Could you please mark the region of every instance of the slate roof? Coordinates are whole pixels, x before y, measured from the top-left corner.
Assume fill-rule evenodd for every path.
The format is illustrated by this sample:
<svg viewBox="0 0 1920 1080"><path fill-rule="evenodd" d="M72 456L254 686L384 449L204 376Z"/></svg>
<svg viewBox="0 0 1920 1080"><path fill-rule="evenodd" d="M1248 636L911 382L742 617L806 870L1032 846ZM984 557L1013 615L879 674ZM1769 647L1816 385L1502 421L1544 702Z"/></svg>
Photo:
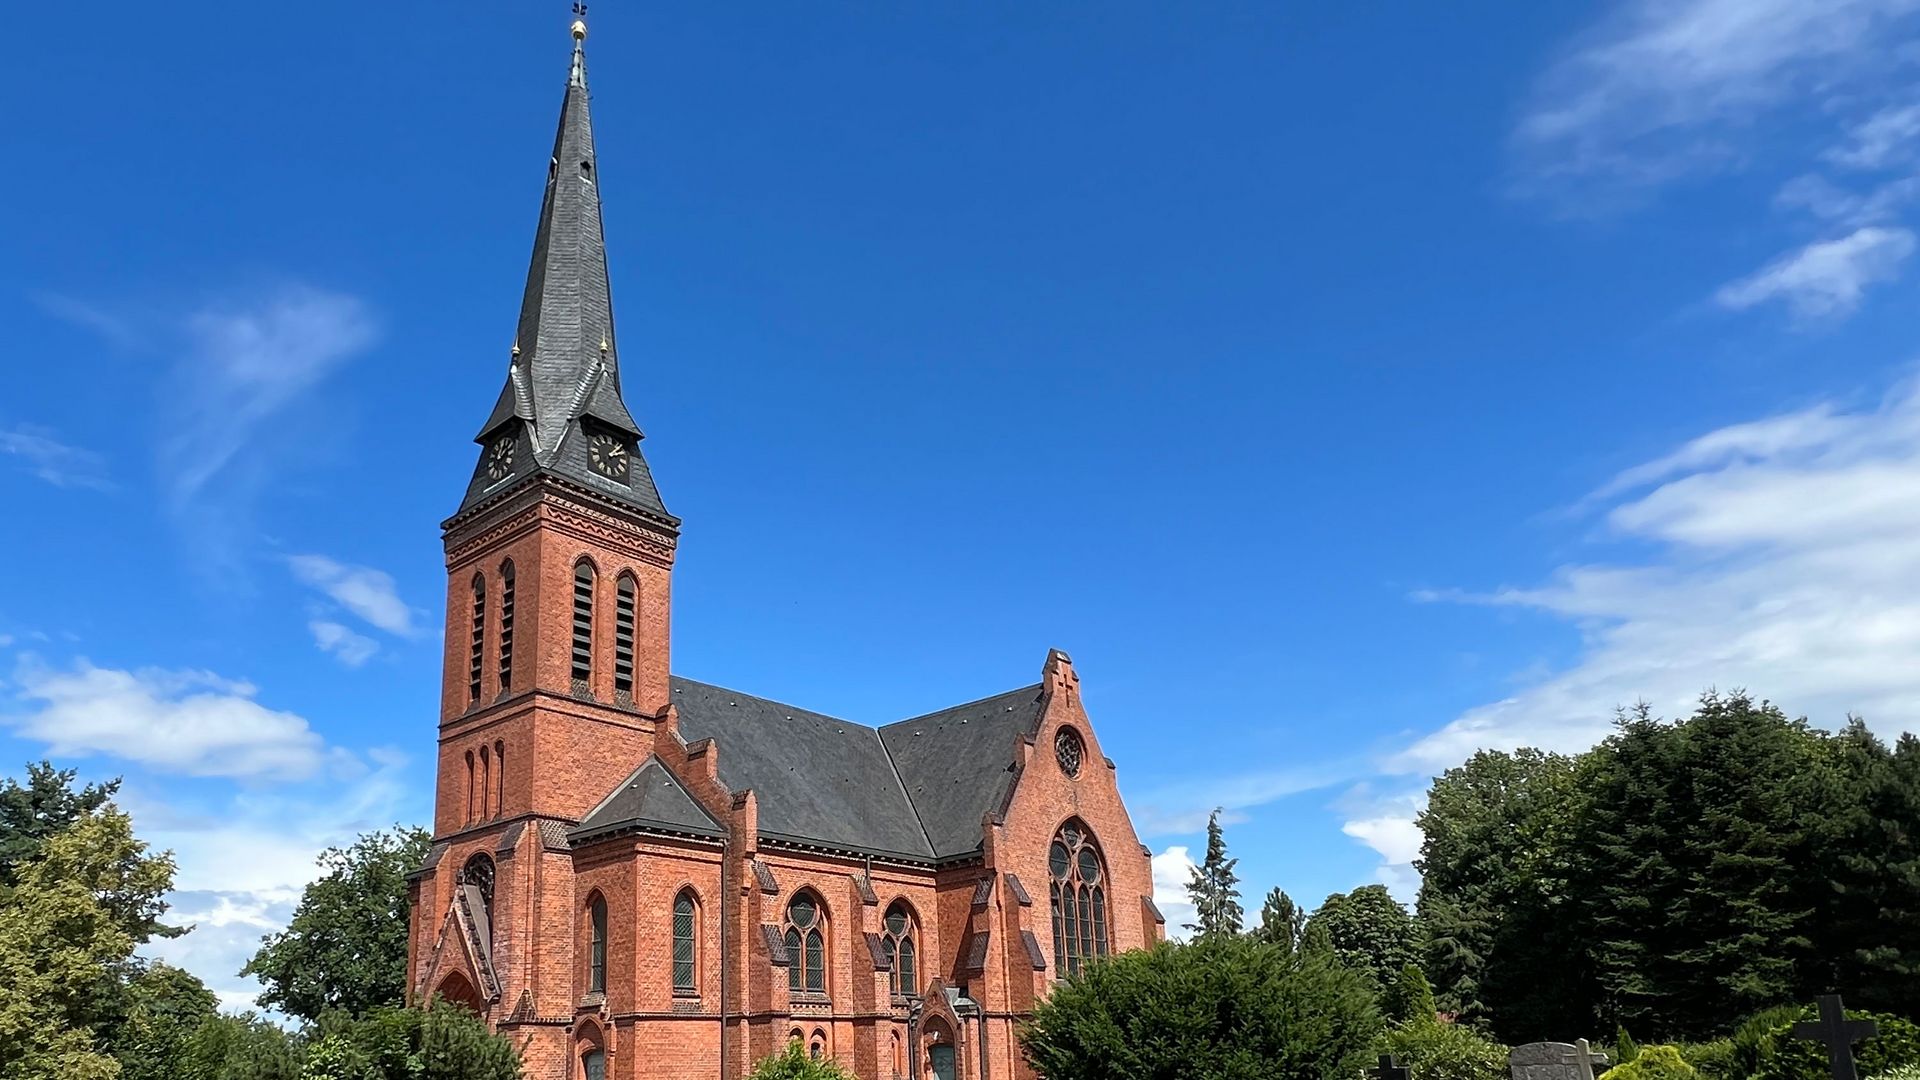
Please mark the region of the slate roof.
<svg viewBox="0 0 1920 1080"><path fill-rule="evenodd" d="M1040 687L1036 685L887 726L875 728L676 676L671 687L683 737L690 742L711 737L718 746L719 779L735 792L752 787L758 802L760 831L764 836L884 857L930 862L968 854L980 848L982 818L999 808L1011 782L1017 740L1037 727Z"/></svg>
<svg viewBox="0 0 1920 1080"><path fill-rule="evenodd" d="M601 211L601 179L597 167L582 42L576 39L547 178L508 374L495 406L475 439L484 447L460 511L538 472L558 476L671 522L638 444L641 434L623 400ZM586 444L595 432L616 434L629 446L629 472L625 483L605 478L589 466ZM510 472L496 480L489 471L494 442L507 434L517 439Z"/></svg>
<svg viewBox="0 0 1920 1080"><path fill-rule="evenodd" d="M724 837L722 826L703 810L662 762L650 755L640 767L568 834L570 840L577 843L606 834L632 828L716 838Z"/></svg>

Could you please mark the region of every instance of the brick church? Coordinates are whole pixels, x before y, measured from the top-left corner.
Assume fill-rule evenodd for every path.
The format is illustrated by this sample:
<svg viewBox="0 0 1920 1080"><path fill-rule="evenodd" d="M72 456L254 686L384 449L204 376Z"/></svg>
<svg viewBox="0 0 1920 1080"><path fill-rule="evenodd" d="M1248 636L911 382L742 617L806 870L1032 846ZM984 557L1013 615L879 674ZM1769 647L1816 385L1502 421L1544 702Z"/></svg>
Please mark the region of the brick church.
<svg viewBox="0 0 1920 1080"><path fill-rule="evenodd" d="M584 55L585 26L579 22L506 382L478 434L479 460L457 512L443 524L449 584L433 849L411 881L410 994L436 994L476 1009L521 1049L530 1080L733 1080L793 1040L866 1080L1011 1080L1029 1076L1015 1030L1052 983L1095 957L1161 940L1149 865L1082 703L1073 663L1059 651L1045 653L1038 682L936 712L873 727L680 676L669 666L670 587L681 522L665 508L626 401L612 315Z"/></svg>

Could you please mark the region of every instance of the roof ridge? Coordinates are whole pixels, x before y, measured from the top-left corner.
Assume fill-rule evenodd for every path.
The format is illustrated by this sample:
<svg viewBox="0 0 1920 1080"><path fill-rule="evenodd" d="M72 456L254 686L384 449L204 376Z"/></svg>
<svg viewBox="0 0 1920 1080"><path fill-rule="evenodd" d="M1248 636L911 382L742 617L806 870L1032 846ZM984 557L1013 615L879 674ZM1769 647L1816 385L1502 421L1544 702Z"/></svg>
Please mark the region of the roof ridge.
<svg viewBox="0 0 1920 1080"><path fill-rule="evenodd" d="M871 729L899 789L904 797L915 824L927 844L928 850L938 857L939 851L933 840L911 790L907 785L879 728Z"/></svg>
<svg viewBox="0 0 1920 1080"><path fill-rule="evenodd" d="M1044 689L1044 683L1036 683L991 694L972 700L948 706L882 725L877 730L884 730L923 720L945 713L951 712L1029 691L1039 691Z"/></svg>

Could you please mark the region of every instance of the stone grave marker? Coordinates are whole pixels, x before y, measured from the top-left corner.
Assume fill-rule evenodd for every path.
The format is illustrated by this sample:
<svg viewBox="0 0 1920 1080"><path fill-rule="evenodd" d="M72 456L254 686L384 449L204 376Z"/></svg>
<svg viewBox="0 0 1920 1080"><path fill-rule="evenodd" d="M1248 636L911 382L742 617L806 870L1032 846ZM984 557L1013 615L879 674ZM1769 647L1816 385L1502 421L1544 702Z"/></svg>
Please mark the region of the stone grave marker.
<svg viewBox="0 0 1920 1080"><path fill-rule="evenodd" d="M1876 1036L1877 1024L1870 1020L1850 1021L1846 1019L1842 998L1838 995L1825 995L1818 1000L1820 1019L1795 1023L1791 1034L1797 1038L1821 1042L1827 1046L1833 1080L1857 1080L1857 1070L1852 1051L1852 1042Z"/></svg>
<svg viewBox="0 0 1920 1080"><path fill-rule="evenodd" d="M1591 1074L1578 1063L1578 1048L1571 1044L1555 1042L1536 1042L1513 1047L1509 1055L1509 1069L1512 1080L1589 1080Z"/></svg>

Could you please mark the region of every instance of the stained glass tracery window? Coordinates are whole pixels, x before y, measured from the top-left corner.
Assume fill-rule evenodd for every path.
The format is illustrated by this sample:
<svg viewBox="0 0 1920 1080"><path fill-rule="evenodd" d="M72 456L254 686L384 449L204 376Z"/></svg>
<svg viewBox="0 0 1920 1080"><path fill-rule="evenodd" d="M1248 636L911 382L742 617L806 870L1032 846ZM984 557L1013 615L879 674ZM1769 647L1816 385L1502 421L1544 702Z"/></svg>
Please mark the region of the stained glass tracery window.
<svg viewBox="0 0 1920 1080"><path fill-rule="evenodd" d="M1097 844L1081 824L1072 821L1063 827L1049 847L1048 864L1056 978L1078 975L1088 960L1108 955L1109 943L1103 867Z"/></svg>
<svg viewBox="0 0 1920 1080"><path fill-rule="evenodd" d="M825 989L824 916L817 900L808 892L795 895L787 909L784 941L789 957L788 974L790 992L824 993Z"/></svg>

